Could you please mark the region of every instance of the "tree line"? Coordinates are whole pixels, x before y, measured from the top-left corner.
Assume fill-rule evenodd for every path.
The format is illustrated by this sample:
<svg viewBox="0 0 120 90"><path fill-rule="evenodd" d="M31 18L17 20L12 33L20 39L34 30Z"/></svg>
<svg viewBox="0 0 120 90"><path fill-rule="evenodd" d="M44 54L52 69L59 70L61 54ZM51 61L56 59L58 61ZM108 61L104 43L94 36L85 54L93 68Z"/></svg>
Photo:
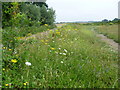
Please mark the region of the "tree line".
<svg viewBox="0 0 120 90"><path fill-rule="evenodd" d="M32 25L38 26L46 24L51 25L53 25L55 20L55 12L52 8L48 8L48 5L44 2L5 2L3 3L2 4L2 26L5 27L11 26L13 27L17 26L15 27L28 26L34 26Z"/></svg>

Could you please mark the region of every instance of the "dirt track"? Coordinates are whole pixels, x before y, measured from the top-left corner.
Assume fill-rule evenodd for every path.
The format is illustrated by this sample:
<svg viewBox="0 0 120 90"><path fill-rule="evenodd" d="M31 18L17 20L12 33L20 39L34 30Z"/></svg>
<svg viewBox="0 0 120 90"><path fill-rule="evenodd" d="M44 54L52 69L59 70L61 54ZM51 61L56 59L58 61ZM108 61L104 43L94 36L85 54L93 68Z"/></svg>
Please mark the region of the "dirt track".
<svg viewBox="0 0 120 90"><path fill-rule="evenodd" d="M103 41L107 43L109 45L115 50L118 50L118 48L120 45L114 41L115 40L110 39L102 34L96 34L97 36L98 37Z"/></svg>

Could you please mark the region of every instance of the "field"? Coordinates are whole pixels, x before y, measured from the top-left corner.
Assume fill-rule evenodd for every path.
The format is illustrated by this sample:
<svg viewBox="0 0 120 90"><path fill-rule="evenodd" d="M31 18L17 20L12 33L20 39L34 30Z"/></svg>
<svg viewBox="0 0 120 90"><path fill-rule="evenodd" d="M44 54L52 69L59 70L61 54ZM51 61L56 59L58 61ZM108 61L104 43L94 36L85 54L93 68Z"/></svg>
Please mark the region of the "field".
<svg viewBox="0 0 120 90"><path fill-rule="evenodd" d="M13 36L17 34L13 34L12 38L7 38L12 34L6 30L3 34L3 45L4 43L3 50L3 67L2 72L3 70L2 81L3 79L2 86L4 88L38 88L118 88L118 53L104 42L101 41L100 38L96 37L96 33L92 31L95 28L99 28L98 31L104 34L104 33L108 35L112 38L117 41L117 36L112 33L111 34L112 31L116 33L116 27L115 25L107 26L98 26L100 27L95 26L78 24L67 24L62 27L59 27L55 30L47 28L48 26L42 28L45 28L47 33L41 37L40 33L35 35L37 36L33 37L32 36L33 33L28 32L24 34L22 33L24 32L19 32L18 36ZM25 36L30 38L25 39ZM110 32L108 30L112 30ZM9 30L11 30L10 27Z"/></svg>

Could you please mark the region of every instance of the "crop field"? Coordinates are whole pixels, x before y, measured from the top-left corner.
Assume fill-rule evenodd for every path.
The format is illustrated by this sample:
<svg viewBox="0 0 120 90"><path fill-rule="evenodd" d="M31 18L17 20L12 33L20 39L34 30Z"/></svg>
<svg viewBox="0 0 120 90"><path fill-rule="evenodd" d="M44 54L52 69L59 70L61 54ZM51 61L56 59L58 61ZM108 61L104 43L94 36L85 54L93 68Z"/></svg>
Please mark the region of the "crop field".
<svg viewBox="0 0 120 90"><path fill-rule="evenodd" d="M11 31L14 29L10 28L9 28L3 31L3 44L4 44L2 52L3 52L3 58L2 79L2 87L5 88L118 88L118 52L113 49L108 45L104 42L99 39L101 38L96 37L96 33L91 30L91 28L96 27L94 26L78 24L67 24L63 26L55 29L50 29L46 24L44 28L43 35L45 31L47 33L41 37L41 35L37 33L35 37L32 36L33 33L27 32L23 34L23 32L22 31L16 32L18 34L10 34L12 33L7 30ZM100 32L104 34L111 35L109 36L117 41L116 31L117 29L116 25L113 25L113 29L112 26L100 26L98 30ZM25 39L25 36L29 38ZM36 33L38 32L37 30Z"/></svg>

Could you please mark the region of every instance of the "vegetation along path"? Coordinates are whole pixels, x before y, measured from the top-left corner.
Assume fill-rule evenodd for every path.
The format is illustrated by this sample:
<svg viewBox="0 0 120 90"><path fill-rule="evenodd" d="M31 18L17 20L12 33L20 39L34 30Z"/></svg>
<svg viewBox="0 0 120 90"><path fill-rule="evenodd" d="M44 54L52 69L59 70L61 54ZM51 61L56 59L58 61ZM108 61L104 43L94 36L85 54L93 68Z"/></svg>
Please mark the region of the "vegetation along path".
<svg viewBox="0 0 120 90"><path fill-rule="evenodd" d="M22 38L26 40L31 38L35 38L42 39L47 36L50 31L49 29L48 31L44 32L42 32L32 35L28 37ZM57 24L55 25L59 28L67 24ZM53 28L55 29L50 29L53 31L57 29L58 28Z"/></svg>
<svg viewBox="0 0 120 90"><path fill-rule="evenodd" d="M118 51L118 48L120 45L112 39L111 39L106 36L102 34L100 34L96 32L95 32L97 37L99 37L102 41L107 43L112 49L113 47L113 49ZM48 35L49 31L45 31L47 32L38 33L25 38L25 40L29 39L30 38L35 38L42 39ZM67 24L56 24L56 25L58 28L64 26L65 25ZM53 28L55 29L50 29L52 30L56 30L57 28ZM44 36L44 37L43 38L43 36Z"/></svg>
<svg viewBox="0 0 120 90"><path fill-rule="evenodd" d="M110 45L113 49L118 50L118 48L120 45L113 40L107 37L102 34L97 34L97 37L100 37L102 41L103 41Z"/></svg>

